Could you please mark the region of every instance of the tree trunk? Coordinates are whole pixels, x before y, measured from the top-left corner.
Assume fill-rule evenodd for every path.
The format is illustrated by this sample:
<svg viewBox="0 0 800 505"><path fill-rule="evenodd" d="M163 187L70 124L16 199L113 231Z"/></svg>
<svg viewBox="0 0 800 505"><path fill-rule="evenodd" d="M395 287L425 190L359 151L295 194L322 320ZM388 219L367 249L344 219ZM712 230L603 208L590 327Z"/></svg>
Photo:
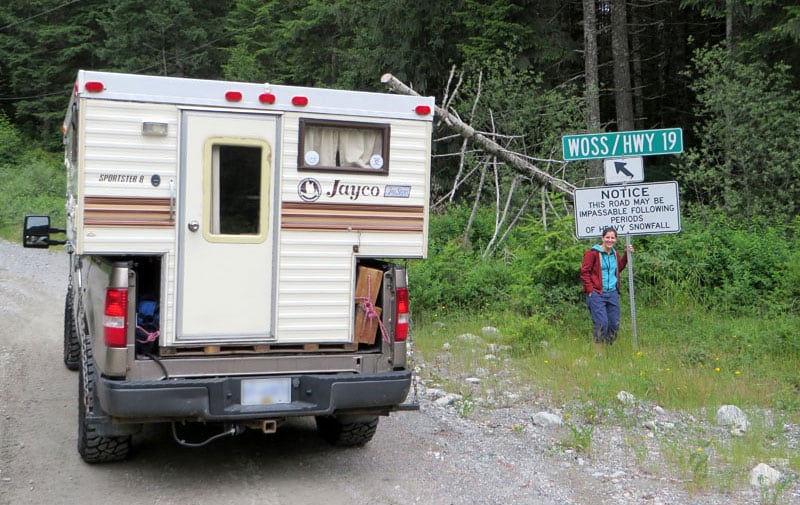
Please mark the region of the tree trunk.
<svg viewBox="0 0 800 505"><path fill-rule="evenodd" d="M631 16L631 24L632 30L630 31L631 41L631 55L633 71L633 94L634 128L639 129L644 118L644 91L645 85L642 67L642 45L640 35L642 31L639 21L639 15L636 6L631 6L630 12Z"/></svg>
<svg viewBox="0 0 800 505"><path fill-rule="evenodd" d="M626 0L611 0L612 44L616 110L618 131L634 130L634 117L631 84L630 59L628 43L627 14Z"/></svg>
<svg viewBox="0 0 800 505"><path fill-rule="evenodd" d="M596 8L596 0L583 0L584 49L584 57L587 115L587 132L600 132L600 105L598 59ZM590 177L601 177L603 172L601 160L593 160L589 162L590 172Z"/></svg>

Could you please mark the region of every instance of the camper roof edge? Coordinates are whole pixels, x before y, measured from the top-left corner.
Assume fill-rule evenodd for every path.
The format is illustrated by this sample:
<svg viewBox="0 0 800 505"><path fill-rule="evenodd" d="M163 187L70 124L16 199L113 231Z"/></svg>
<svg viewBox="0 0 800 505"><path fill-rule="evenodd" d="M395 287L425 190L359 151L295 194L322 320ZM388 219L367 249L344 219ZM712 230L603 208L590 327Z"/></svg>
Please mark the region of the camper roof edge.
<svg viewBox="0 0 800 505"><path fill-rule="evenodd" d="M75 96L82 98L94 98L110 100L249 109L286 112L292 111L327 114L351 114L370 117L381 117L433 121L435 97L409 96L386 93L292 86L271 84L144 75L80 70L75 85Z"/></svg>

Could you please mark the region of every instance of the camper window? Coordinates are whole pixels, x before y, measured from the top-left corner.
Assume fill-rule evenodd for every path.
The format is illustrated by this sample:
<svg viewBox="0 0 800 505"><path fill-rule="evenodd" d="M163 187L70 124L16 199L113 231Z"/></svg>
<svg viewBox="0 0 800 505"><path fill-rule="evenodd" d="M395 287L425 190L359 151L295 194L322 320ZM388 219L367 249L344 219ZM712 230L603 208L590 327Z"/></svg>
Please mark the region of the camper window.
<svg viewBox="0 0 800 505"><path fill-rule="evenodd" d="M299 170L357 172L365 172L384 175L388 173L389 125L380 124L300 119L300 131L298 165Z"/></svg>
<svg viewBox="0 0 800 505"><path fill-rule="evenodd" d="M260 233L261 184L262 170L262 149L256 146L222 145L213 145L211 211L211 226L213 234L236 235L255 235Z"/></svg>

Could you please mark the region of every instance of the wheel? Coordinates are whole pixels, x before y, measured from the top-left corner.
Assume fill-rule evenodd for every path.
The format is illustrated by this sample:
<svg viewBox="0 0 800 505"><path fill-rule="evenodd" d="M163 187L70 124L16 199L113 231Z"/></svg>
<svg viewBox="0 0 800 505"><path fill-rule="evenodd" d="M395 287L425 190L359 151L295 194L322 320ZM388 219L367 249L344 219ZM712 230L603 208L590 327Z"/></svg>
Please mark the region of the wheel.
<svg viewBox="0 0 800 505"><path fill-rule="evenodd" d="M64 323L64 332L63 355L64 362L67 368L71 370L78 370L80 362L80 346L78 338L73 309L73 296L71 290L68 290L65 300Z"/></svg>
<svg viewBox="0 0 800 505"><path fill-rule="evenodd" d="M122 436L105 436L98 434L98 422L90 423L87 418L88 412L85 399L87 394L92 401L92 405L96 405L96 398L94 392L96 373L94 367L91 348L86 348L86 360L81 360L81 371L79 375L79 390L78 451L83 460L88 463L101 463L119 461L127 459L130 451L132 437L128 435Z"/></svg>
<svg viewBox="0 0 800 505"><path fill-rule="evenodd" d="M378 416L317 416L316 421L317 429L321 437L332 445L343 447L362 446L369 442L373 437L377 429L379 418Z"/></svg>

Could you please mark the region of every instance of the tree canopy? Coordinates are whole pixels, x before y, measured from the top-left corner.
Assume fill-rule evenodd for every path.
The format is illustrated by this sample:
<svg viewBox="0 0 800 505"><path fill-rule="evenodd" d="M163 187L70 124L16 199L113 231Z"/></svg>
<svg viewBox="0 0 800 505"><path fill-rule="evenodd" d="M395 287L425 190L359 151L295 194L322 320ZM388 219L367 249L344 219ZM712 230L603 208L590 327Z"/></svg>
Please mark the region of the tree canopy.
<svg viewBox="0 0 800 505"><path fill-rule="evenodd" d="M49 150L58 151L60 122L76 71L81 68L151 74L377 90L383 73L390 72L419 92L449 99L449 105L481 131L502 132L509 148L540 158L559 158L556 148L560 135L586 131L585 26L584 6L592 6L596 49L600 128L613 131L630 120L618 116L617 101L631 103L635 129L682 127L685 133L686 156L654 160L648 177L681 178L690 200L734 213L776 212L787 217L796 213L798 169L796 132L798 127L797 90L800 79L800 9L790 0L590 0L432 0L422 3L410 0L219 0L7 0L0 5L0 110L11 124ZM435 158L434 198L444 195L461 169L453 157ZM585 164L575 163L565 176L578 185L591 182ZM460 148L460 141L437 141L437 154Z"/></svg>

